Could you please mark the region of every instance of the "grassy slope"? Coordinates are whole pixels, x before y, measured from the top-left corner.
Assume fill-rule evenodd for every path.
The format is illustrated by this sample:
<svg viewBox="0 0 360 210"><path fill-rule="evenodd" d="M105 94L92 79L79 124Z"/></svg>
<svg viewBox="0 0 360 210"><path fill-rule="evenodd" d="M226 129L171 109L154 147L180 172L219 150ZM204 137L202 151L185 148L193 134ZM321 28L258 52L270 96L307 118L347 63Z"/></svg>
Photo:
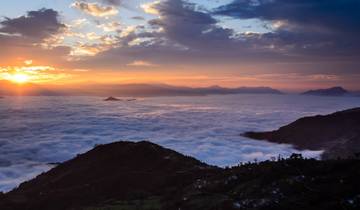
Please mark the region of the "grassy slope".
<svg viewBox="0 0 360 210"><path fill-rule="evenodd" d="M313 159L305 160L296 155L293 159L244 164L231 168L221 169L209 166L194 159L148 142L133 143L129 142L119 142L97 147L86 153L66 162L28 182L21 184L20 187L6 194L0 194L0 210L60 210L64 209L105 210L231 210L239 209L267 210L340 209L360 209L360 160L351 159L318 161Z"/></svg>
<svg viewBox="0 0 360 210"><path fill-rule="evenodd" d="M360 160L331 160L325 161L292 159L274 162L265 162L257 164L248 164L236 167L226 169L210 177L195 180L194 183L185 188L180 194L153 198L145 198L141 201L123 201L119 203L111 205L105 205L90 209L109 210L132 210L141 209L148 210L163 209L170 210L174 209L199 210L221 210L244 209L294 209L292 210L301 209L360 209Z"/></svg>

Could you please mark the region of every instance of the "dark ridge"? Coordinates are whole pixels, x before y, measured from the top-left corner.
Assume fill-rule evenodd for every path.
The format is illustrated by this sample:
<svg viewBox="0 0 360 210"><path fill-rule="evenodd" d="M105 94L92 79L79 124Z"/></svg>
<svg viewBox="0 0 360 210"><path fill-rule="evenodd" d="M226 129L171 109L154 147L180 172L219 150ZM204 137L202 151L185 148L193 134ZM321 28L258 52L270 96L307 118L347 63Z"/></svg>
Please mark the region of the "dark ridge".
<svg viewBox="0 0 360 210"><path fill-rule="evenodd" d="M134 143L130 142L118 142L110 144L97 146L92 150L58 166L46 173L42 174L30 181L22 183L18 188L6 194L6 201L0 204L0 209L32 209L36 210L45 209L60 209L77 208L83 205L91 205L104 202L113 199L118 200L131 199L134 197L153 195L163 195L178 188L181 189L184 185L188 185L196 178L216 169L215 167L211 167L193 158L185 156L172 150L166 149L153 143L145 142Z"/></svg>
<svg viewBox="0 0 360 210"><path fill-rule="evenodd" d="M306 95L310 95L327 96L343 96L349 94L350 92L345 89L341 87L331 87L333 88L324 89L310 90L303 93L301 94Z"/></svg>
<svg viewBox="0 0 360 210"><path fill-rule="evenodd" d="M345 158L351 156L360 152L360 108L356 108L338 112L328 115L323 116L321 115L302 118L275 131L265 132L248 132L243 135L247 137L259 140L267 140L272 142L292 144L301 149L324 150L323 158Z"/></svg>
<svg viewBox="0 0 360 210"><path fill-rule="evenodd" d="M304 210L341 209L354 210L360 208L360 160L352 159L319 161L312 159L304 160L300 154L293 154L290 159L277 158L277 160L244 164L235 167L222 169L211 167L192 158L184 156L178 153L148 142L133 143L129 142L121 142L99 146L88 152L62 164L30 181L22 184L16 189L6 194L0 193L0 210L72 210L76 209L93 210L175 210L183 209L188 210L251 210Z"/></svg>

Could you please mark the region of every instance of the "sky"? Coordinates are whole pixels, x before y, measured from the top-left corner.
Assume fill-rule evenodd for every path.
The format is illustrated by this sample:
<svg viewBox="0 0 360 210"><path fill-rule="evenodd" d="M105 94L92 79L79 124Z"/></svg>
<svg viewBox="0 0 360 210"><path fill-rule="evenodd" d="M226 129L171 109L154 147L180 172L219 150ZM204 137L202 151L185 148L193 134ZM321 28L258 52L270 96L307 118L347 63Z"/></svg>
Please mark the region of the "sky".
<svg viewBox="0 0 360 210"><path fill-rule="evenodd" d="M227 87L252 86L268 86L284 90L300 90L338 86L356 90L360 89L360 39L360 1L356 0L35 0L31 1L13 0L0 2L0 80L8 80L19 83L29 82L43 84L73 86L84 84L158 83L186 86L202 86L219 85Z"/></svg>

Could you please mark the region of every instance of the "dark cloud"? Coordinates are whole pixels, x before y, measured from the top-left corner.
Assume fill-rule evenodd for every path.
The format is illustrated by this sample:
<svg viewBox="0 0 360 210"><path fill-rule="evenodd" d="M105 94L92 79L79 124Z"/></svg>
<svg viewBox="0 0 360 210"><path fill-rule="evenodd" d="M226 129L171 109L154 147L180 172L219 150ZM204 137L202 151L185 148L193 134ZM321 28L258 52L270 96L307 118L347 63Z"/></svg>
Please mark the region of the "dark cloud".
<svg viewBox="0 0 360 210"><path fill-rule="evenodd" d="M142 20L140 21L145 20L145 18L141 16L135 16L130 19L137 20Z"/></svg>
<svg viewBox="0 0 360 210"><path fill-rule="evenodd" d="M11 19L12 18L6 18L0 22L0 32L5 33L11 35L22 35L20 36L36 39L43 39L59 32L63 28L66 26L59 21L59 15L57 11L50 9L42 9L37 11L29 11L26 16L23 16Z"/></svg>
<svg viewBox="0 0 360 210"><path fill-rule="evenodd" d="M103 2L115 5L119 5L124 1L122 0L102 0Z"/></svg>
<svg viewBox="0 0 360 210"><path fill-rule="evenodd" d="M208 13L202 11L198 11L195 4L189 3L182 0L170 0L168 1L164 1L154 6L159 13L161 18L153 20L149 22L151 25L163 28L166 37L178 43L190 48L195 48L202 49L205 47L210 47L219 44L223 46L227 44L230 39L229 38L233 33L233 31L228 29L224 29L216 25L217 21Z"/></svg>
<svg viewBox="0 0 360 210"><path fill-rule="evenodd" d="M0 22L0 44L1 48L0 55L0 65L6 65L10 61L15 59L13 58L24 58L22 59L30 58L40 60L45 60L49 63L57 63L70 53L70 48L58 46L50 49L46 49L40 46L45 39L55 36L63 30L61 29L65 29L65 25L60 22L58 12L51 9L41 9L37 11L29 11L26 15L15 18L6 18Z"/></svg>
<svg viewBox="0 0 360 210"><path fill-rule="evenodd" d="M344 56L360 56L360 43L358 39L360 31L360 1L356 0L253 0L249 1L245 0L235 0L231 3L220 7L215 10L214 14L228 16L240 19L251 19L253 18L274 23L281 23L280 27L274 28L273 32L265 34L260 37L259 43L267 43L282 50L286 53L290 53L299 56L306 57L310 56L325 57L332 59L338 59Z"/></svg>
<svg viewBox="0 0 360 210"><path fill-rule="evenodd" d="M340 32L360 32L360 1L356 0L235 0L231 3L220 7L216 9L215 14L225 15L243 19L256 18L264 20L272 20L270 21L279 20L288 21L294 24L311 26L312 25L325 29L336 30Z"/></svg>

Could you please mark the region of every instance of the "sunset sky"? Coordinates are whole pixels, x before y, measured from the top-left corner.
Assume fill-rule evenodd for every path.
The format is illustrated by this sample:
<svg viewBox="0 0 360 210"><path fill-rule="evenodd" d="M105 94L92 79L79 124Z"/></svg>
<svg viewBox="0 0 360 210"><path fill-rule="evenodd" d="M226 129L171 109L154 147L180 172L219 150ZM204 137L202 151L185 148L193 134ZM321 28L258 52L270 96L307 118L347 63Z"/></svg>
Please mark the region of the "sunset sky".
<svg viewBox="0 0 360 210"><path fill-rule="evenodd" d="M335 86L343 86L350 89L360 89L360 1L356 0L34 0L30 1L18 0L0 1L0 80L8 80L19 83L29 82L42 84L61 85L137 83L164 83L176 85L195 86L219 85L228 87L247 86L267 86L287 90L297 90Z"/></svg>

